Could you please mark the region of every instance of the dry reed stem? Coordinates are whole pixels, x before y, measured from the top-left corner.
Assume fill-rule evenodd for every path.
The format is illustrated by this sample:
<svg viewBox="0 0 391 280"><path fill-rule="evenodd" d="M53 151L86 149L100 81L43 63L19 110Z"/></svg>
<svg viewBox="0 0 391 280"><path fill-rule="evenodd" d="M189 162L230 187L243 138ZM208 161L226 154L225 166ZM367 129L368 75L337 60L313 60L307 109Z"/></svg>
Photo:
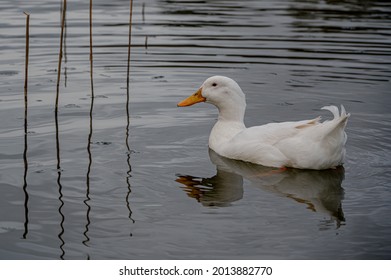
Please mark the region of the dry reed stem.
<svg viewBox="0 0 391 280"><path fill-rule="evenodd" d="M129 91L130 69L130 65L131 45L131 39L132 19L132 10L133 2L134 1L130 0L130 4L129 21L129 29L128 44L127 73L127 85L126 89L127 89L126 109L127 118L126 135L126 144L128 152L129 154L130 152L129 141L129 137L130 117L129 109L130 95Z"/></svg>
<svg viewBox="0 0 391 280"><path fill-rule="evenodd" d="M131 40L132 22L132 12L133 2L134 1L130 0L130 5L129 22L129 27L128 44L128 53L127 70L127 87L129 87L129 80L130 68L130 64L131 46Z"/></svg>
<svg viewBox="0 0 391 280"><path fill-rule="evenodd" d="M58 109L59 93L59 87L61 75L61 68L63 53L64 30L65 23L66 7L66 0L63 0L62 12L61 23L60 45L59 55L58 66L57 78L56 91L56 96L55 107L56 113Z"/></svg>
<svg viewBox="0 0 391 280"><path fill-rule="evenodd" d="M29 30L30 14L29 14L25 12L24 13L26 16L26 37L25 56L25 79L24 88L27 89L28 81L28 73L29 55ZM25 89L25 95L27 94L27 91ZM27 96L24 98L27 99Z"/></svg>
<svg viewBox="0 0 391 280"><path fill-rule="evenodd" d="M89 43L90 51L89 57L90 65L90 74L91 84L91 88L93 88L93 55L92 38L92 0L90 0L89 11L89 35L90 45Z"/></svg>

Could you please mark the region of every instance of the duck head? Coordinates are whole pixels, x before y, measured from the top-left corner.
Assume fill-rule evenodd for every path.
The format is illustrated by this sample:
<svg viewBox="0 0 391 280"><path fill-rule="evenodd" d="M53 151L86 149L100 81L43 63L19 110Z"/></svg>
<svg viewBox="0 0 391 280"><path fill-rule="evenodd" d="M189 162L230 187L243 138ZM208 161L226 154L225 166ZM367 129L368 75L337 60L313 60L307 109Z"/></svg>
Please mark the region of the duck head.
<svg viewBox="0 0 391 280"><path fill-rule="evenodd" d="M243 92L237 83L233 80L227 77L221 76L213 76L208 78L196 92L187 98L178 103L177 106L180 107L190 106L201 102L205 102L210 103L214 105L218 108L220 113L220 117L226 116L227 117L232 117L234 116L242 118L244 116L244 112L246 105L245 96Z"/></svg>

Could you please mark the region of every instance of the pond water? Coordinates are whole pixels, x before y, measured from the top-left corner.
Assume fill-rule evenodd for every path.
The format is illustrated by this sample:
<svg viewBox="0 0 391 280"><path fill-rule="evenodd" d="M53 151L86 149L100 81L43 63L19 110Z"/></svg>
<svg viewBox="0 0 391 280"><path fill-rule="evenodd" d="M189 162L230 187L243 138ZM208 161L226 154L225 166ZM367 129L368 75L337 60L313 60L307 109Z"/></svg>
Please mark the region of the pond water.
<svg viewBox="0 0 391 280"><path fill-rule="evenodd" d="M127 59L129 0L93 1L94 92L90 82L88 1L68 1L58 114L54 110L60 37L60 1L27 1L1 0L0 10L0 259L390 259L391 252L391 3L387 1L351 0L341 1L302 0L260 1L199 0L162 0L134 1L129 89L127 87ZM206 103L186 108L177 108L176 103L195 91L208 76L225 75L236 80L246 94L248 104L245 120L248 126L277 121L308 119L320 115L325 119L332 116L319 108L332 104L343 104L351 115L347 128L347 156L344 168L326 171L308 171L292 170L282 173L271 173L268 168L225 159L207 150L208 135L217 117L216 109ZM24 109L25 16L22 11L30 13L30 50L27 118ZM128 90L130 103L126 111Z"/></svg>

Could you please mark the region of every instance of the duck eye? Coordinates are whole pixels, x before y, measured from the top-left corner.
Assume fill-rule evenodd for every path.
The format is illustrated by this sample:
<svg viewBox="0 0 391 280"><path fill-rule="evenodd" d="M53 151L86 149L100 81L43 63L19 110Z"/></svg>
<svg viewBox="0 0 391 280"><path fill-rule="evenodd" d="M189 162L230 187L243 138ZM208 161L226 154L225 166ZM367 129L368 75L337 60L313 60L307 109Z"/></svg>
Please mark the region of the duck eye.
<svg viewBox="0 0 391 280"><path fill-rule="evenodd" d="M217 86L217 83L213 83L212 86L215 87Z"/></svg>

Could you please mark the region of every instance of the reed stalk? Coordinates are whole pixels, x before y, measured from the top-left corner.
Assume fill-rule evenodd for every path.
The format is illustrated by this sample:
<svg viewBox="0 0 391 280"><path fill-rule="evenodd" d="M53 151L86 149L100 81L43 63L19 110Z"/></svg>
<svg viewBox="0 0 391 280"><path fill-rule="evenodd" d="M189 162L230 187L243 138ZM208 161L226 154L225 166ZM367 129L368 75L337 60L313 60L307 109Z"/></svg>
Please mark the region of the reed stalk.
<svg viewBox="0 0 391 280"><path fill-rule="evenodd" d="M129 155L130 153L129 140L130 117L129 109L130 97L129 87L130 79L130 67L131 47L131 41L132 21L132 13L133 1L131 0L130 1L129 23L128 46L127 69L127 85L126 89L127 89L126 110L127 117L126 136L126 140L125 138L126 145L128 152Z"/></svg>
<svg viewBox="0 0 391 280"><path fill-rule="evenodd" d="M29 14L25 12L24 13L26 16L26 33L25 38L26 36L25 53L25 81L24 85L25 93L25 102L27 102L27 89L26 91L28 84L28 73L29 55L29 30L30 14Z"/></svg>
<svg viewBox="0 0 391 280"><path fill-rule="evenodd" d="M90 52L89 56L90 66L90 75L91 87L93 90L93 52L92 35L92 7L93 5L92 0L90 0L89 9L89 42Z"/></svg>
<svg viewBox="0 0 391 280"><path fill-rule="evenodd" d="M128 52L127 69L127 87L129 87L129 83L130 69L130 65L131 47L131 41L132 33L131 35L132 29L132 16L133 2L134 1L130 0L129 24L128 41Z"/></svg>
<svg viewBox="0 0 391 280"><path fill-rule="evenodd" d="M63 0L62 10L61 23L60 45L58 65L57 79L56 90L55 111L57 112L58 111L59 93L59 87L61 75L61 68L63 53L64 30L65 24L66 6L67 6L66 1L67 0Z"/></svg>

